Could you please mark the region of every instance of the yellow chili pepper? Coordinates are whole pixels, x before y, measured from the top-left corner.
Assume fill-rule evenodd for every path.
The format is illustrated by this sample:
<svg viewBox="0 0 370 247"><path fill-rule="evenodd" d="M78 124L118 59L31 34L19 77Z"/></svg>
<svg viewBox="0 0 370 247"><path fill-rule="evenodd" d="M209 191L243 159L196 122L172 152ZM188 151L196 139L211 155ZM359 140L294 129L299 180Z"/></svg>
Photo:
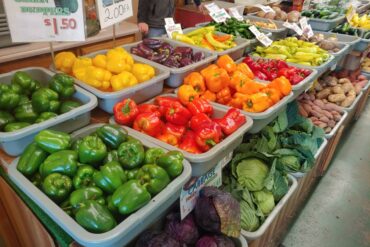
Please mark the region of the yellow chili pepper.
<svg viewBox="0 0 370 247"><path fill-rule="evenodd" d="M124 71L120 73L120 74L112 76L110 81L113 91L118 91L125 88L133 86L137 84L138 84L138 80L136 78L132 73L125 71Z"/></svg>
<svg viewBox="0 0 370 247"><path fill-rule="evenodd" d="M139 83L149 80L154 77L155 73L155 71L153 67L149 65L145 64L143 64L135 63L132 67L132 73L137 79Z"/></svg>
<svg viewBox="0 0 370 247"><path fill-rule="evenodd" d="M59 52L55 57L55 63L56 69L68 74L71 74L74 63L76 59L76 56L71 52Z"/></svg>

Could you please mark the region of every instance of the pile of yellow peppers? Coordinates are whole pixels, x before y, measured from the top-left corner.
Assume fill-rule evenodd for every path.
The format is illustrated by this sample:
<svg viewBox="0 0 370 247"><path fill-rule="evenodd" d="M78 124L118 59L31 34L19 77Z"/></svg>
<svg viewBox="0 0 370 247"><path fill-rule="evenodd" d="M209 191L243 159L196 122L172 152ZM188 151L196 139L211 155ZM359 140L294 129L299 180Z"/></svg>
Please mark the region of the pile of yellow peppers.
<svg viewBox="0 0 370 247"><path fill-rule="evenodd" d="M155 70L152 66L145 64L135 63L133 57L125 50L121 47L117 47L109 50L106 54L100 54L91 59L86 57L77 57L71 52L62 52L57 54L55 58L55 63L56 69L73 76L79 80L84 82L100 90L109 92L110 91L118 91L123 89L151 79L151 78L155 76Z"/></svg>

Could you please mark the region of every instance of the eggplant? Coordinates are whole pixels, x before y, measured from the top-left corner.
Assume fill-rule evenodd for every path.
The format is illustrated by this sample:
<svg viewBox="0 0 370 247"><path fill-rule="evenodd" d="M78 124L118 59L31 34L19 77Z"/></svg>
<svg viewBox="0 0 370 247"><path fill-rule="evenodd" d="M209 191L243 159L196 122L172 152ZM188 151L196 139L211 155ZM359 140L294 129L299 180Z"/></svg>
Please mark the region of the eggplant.
<svg viewBox="0 0 370 247"><path fill-rule="evenodd" d="M150 59L150 60L161 64L163 63L168 59L170 55L168 53L164 52L161 53L153 52L154 53L150 56L146 58Z"/></svg>
<svg viewBox="0 0 370 247"><path fill-rule="evenodd" d="M176 47L174 51L174 52L178 52L184 54L191 54L193 53L193 49L189 47L185 47L179 46L180 47Z"/></svg>
<svg viewBox="0 0 370 247"><path fill-rule="evenodd" d="M183 58L180 60L180 63L181 67L184 67L193 63L192 59L191 59L187 57Z"/></svg>
<svg viewBox="0 0 370 247"><path fill-rule="evenodd" d="M137 45L137 47L145 56L146 57L152 56L154 52L151 48L147 47L144 43L141 43Z"/></svg>
<svg viewBox="0 0 370 247"><path fill-rule="evenodd" d="M171 57L175 57L173 58L175 59L179 62L183 57L183 54L179 52L175 52L171 54Z"/></svg>
<svg viewBox="0 0 370 247"><path fill-rule="evenodd" d="M176 58L177 57L171 56L162 64L164 65L171 68L180 68L181 66L180 64Z"/></svg>
<svg viewBox="0 0 370 247"><path fill-rule="evenodd" d="M145 39L143 39L142 43L148 47L152 49L156 49L160 48L163 42L163 41L157 39L147 38Z"/></svg>
<svg viewBox="0 0 370 247"><path fill-rule="evenodd" d="M158 50L158 52L164 52L164 51L168 53L169 55L173 53L174 51L174 50L173 46L166 42L163 42L161 46Z"/></svg>
<svg viewBox="0 0 370 247"><path fill-rule="evenodd" d="M192 57L193 62L197 62L203 60L205 58L205 54L202 52L197 52L193 54Z"/></svg>
<svg viewBox="0 0 370 247"><path fill-rule="evenodd" d="M132 47L130 50L131 53L138 56L142 57L146 57L144 53L138 48L136 47Z"/></svg>

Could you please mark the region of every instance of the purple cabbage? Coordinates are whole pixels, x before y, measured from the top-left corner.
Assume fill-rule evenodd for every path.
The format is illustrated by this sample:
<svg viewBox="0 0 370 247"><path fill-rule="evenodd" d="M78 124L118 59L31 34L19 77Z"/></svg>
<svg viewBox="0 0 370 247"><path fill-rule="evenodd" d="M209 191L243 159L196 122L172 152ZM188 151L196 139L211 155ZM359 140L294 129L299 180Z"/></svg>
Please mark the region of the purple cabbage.
<svg viewBox="0 0 370 247"><path fill-rule="evenodd" d="M184 59L183 57L180 61L180 65L183 67L184 67L193 63L193 62L190 58L186 57Z"/></svg>
<svg viewBox="0 0 370 247"><path fill-rule="evenodd" d="M193 54L192 59L195 63L196 62L203 60L205 58L205 54L202 52L197 52Z"/></svg>
<svg viewBox="0 0 370 247"><path fill-rule="evenodd" d="M150 57L154 52L151 48L147 47L144 43L141 43L137 45L137 47L145 56L146 57Z"/></svg>
<svg viewBox="0 0 370 247"><path fill-rule="evenodd" d="M162 53L154 53L150 56L147 58L150 59L152 61L156 62L161 63L165 62L168 58L169 56L170 55L164 52Z"/></svg>
<svg viewBox="0 0 370 247"><path fill-rule="evenodd" d="M146 56L140 49L136 47L132 47L130 50L131 53L138 56L142 57L146 57Z"/></svg>
<svg viewBox="0 0 370 247"><path fill-rule="evenodd" d="M135 247L181 247L180 243L174 239L169 235L165 232L160 232L147 230L141 234L139 239L136 243Z"/></svg>
<svg viewBox="0 0 370 247"><path fill-rule="evenodd" d="M182 221L179 213L172 213L167 216L166 226L165 227L165 232L176 240L180 242L182 244L187 244L194 245L197 241L199 237L199 233L192 214L187 215Z"/></svg>
<svg viewBox="0 0 370 247"><path fill-rule="evenodd" d="M174 48L168 43L167 42L163 42L160 48L158 49L160 53L165 52L169 54L170 55L174 52Z"/></svg>
<svg viewBox="0 0 370 247"><path fill-rule="evenodd" d="M229 238L225 236L221 235L216 235L212 236L204 236L197 241L195 247L235 247L235 245L233 241Z"/></svg>
<svg viewBox="0 0 370 247"><path fill-rule="evenodd" d="M163 42L162 40L147 38L145 39L143 39L142 43L146 46L152 49L156 49L160 48Z"/></svg>
<svg viewBox="0 0 370 247"><path fill-rule="evenodd" d="M171 68L179 68L181 65L180 64L175 56L171 56L162 64L164 65Z"/></svg>

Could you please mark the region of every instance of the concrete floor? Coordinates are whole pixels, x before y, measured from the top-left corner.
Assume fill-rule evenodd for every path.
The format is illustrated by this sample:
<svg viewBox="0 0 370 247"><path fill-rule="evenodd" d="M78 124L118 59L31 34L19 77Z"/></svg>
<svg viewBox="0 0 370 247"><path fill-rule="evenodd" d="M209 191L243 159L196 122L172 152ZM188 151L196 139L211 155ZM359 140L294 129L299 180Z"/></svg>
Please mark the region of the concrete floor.
<svg viewBox="0 0 370 247"><path fill-rule="evenodd" d="M281 246L290 247L361 247L370 246L370 103L369 101L359 120L352 125L350 130L347 130L341 141L334 158L326 174L321 180L284 240Z"/></svg>

